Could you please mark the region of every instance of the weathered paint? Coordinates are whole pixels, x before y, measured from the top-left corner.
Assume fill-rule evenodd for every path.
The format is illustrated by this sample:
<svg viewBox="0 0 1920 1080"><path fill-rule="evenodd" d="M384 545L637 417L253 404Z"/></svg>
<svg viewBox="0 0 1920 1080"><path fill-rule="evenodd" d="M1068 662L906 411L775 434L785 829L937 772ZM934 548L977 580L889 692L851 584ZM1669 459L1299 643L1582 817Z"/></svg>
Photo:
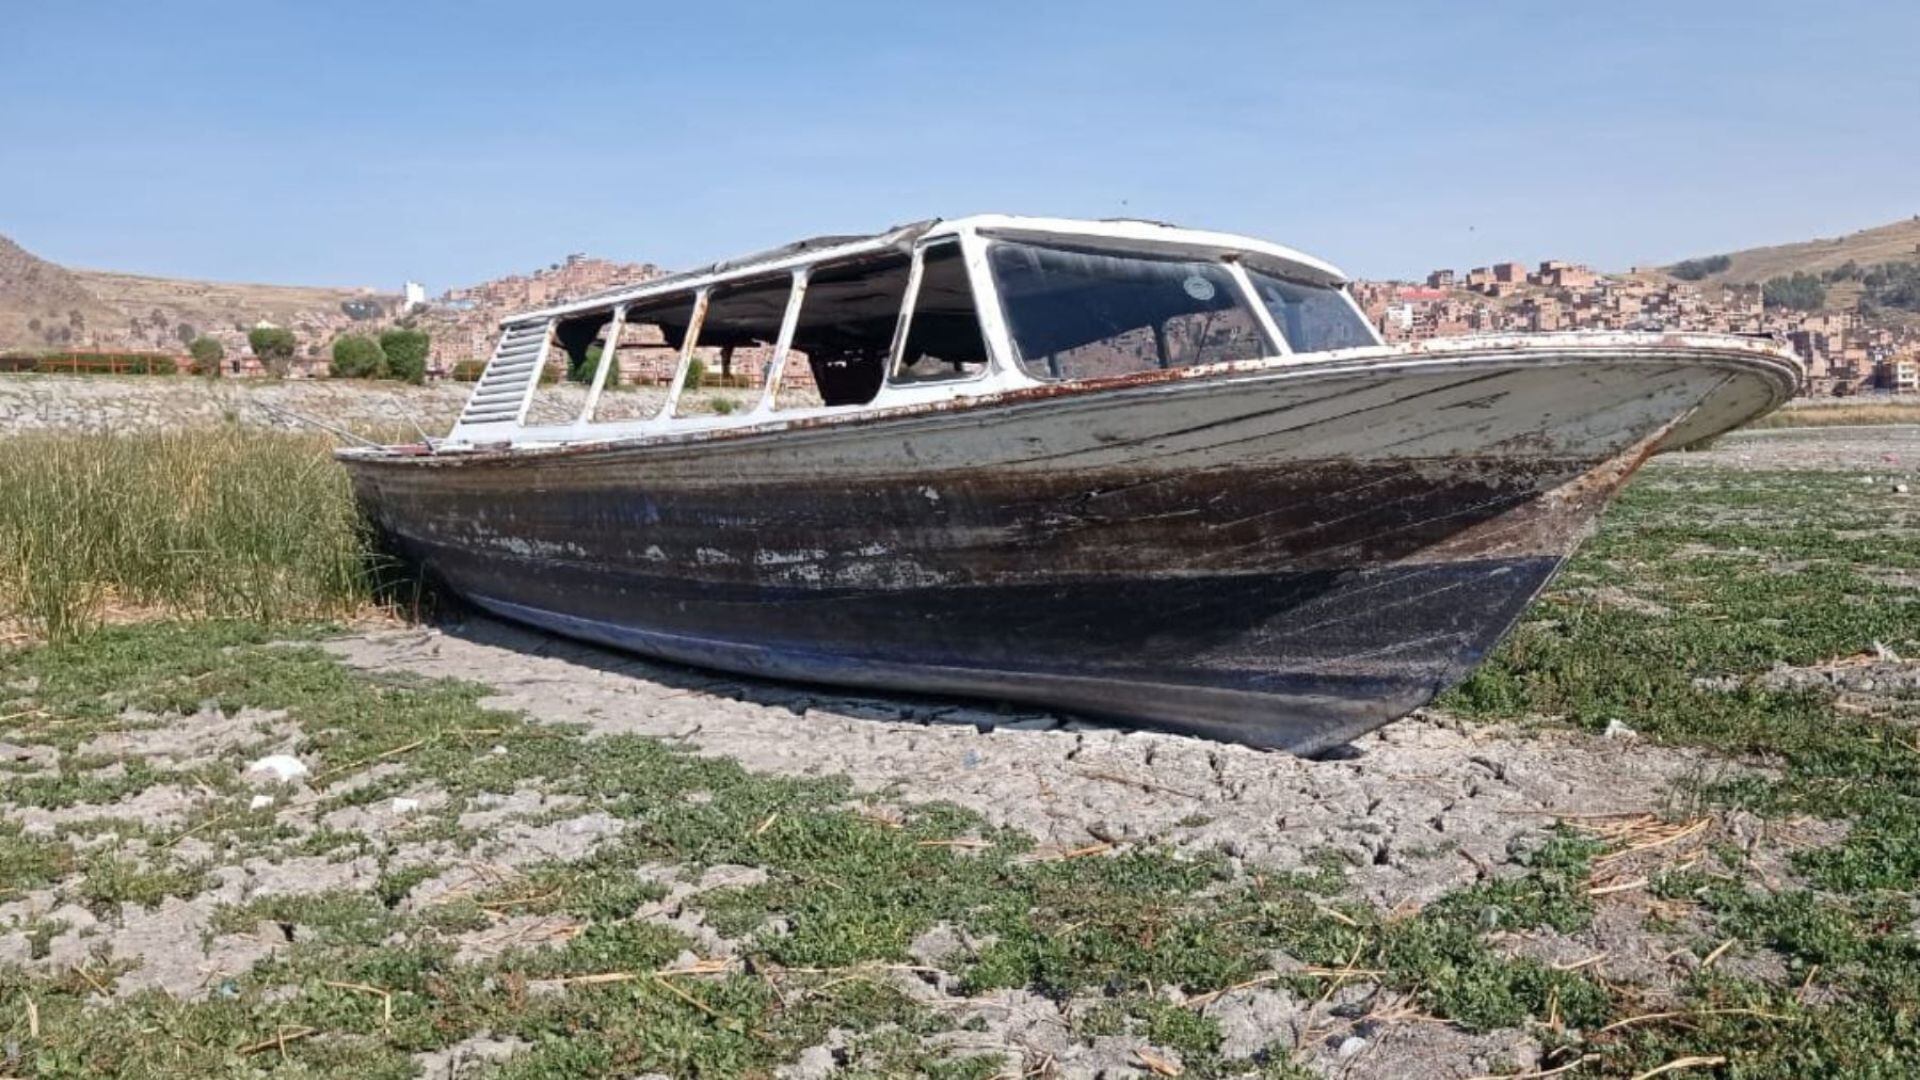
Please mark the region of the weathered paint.
<svg viewBox="0 0 1920 1080"><path fill-rule="evenodd" d="M398 545L483 607L550 629L674 660L787 678L1025 701L1302 752L1321 750L1410 711L1471 669L1514 622L1637 465L1659 447L1724 430L1778 404L1793 388L1798 368L1778 350L1729 339L1557 335L1292 357L817 416L685 429L605 442L442 455L343 453L365 505Z"/></svg>

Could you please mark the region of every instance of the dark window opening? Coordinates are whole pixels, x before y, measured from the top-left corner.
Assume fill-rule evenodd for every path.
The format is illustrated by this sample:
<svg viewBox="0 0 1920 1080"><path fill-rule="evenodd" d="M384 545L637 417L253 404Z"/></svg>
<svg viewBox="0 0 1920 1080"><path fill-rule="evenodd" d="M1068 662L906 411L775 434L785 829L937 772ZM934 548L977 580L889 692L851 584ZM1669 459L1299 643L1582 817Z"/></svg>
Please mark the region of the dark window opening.
<svg viewBox="0 0 1920 1080"><path fill-rule="evenodd" d="M1032 377L1050 380L1098 379L1154 370L1259 358L1273 352L1233 275L1219 262L1179 260L997 241L990 250L989 262L1002 299L1018 360Z"/></svg>
<svg viewBox="0 0 1920 1080"><path fill-rule="evenodd" d="M858 405L872 400L882 384L908 282L910 259L905 253L892 252L854 263L818 267L811 273L793 341L793 352L804 358L821 403L827 406Z"/></svg>
<svg viewBox="0 0 1920 1080"><path fill-rule="evenodd" d="M636 303L629 310L611 355L604 358L610 366L602 395L597 400L591 420L599 422L642 420L656 417L664 406L666 388L674 374L696 302L693 293L680 293ZM603 354L608 343L601 342Z"/></svg>
<svg viewBox="0 0 1920 1080"><path fill-rule="evenodd" d="M924 250L922 276L911 316L908 335L892 381L898 385L969 379L985 373L987 362L986 346L960 244L956 241L931 245Z"/></svg>
<svg viewBox="0 0 1920 1080"><path fill-rule="evenodd" d="M715 287L695 342L694 358L675 408L675 416L724 415L750 410L758 401L763 369L770 361L792 290L792 276L784 273L773 278Z"/></svg>

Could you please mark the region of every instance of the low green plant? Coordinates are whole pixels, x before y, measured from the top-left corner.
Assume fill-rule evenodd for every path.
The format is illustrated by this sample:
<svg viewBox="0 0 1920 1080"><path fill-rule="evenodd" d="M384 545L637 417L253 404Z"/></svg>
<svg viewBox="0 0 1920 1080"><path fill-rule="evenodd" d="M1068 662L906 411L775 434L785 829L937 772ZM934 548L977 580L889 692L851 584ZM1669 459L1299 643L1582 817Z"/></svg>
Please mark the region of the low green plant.
<svg viewBox="0 0 1920 1080"><path fill-rule="evenodd" d="M1630 487L1530 618L1475 675L1442 702L1456 714L1498 718L1551 717L1594 731L1622 718L1647 739L1765 763L1767 768L1700 785L1691 795L1708 807L1735 808L1783 819L1776 827L1789 837L1809 818L1845 823L1843 836L1803 847L1790 858L1791 878L1769 870L1764 891L1745 879L1741 849L1731 844L1704 870L1668 875L1652 883L1665 903L1691 911L1712 939L1783 961L1786 977L1764 984L1704 973L1685 984L1671 1008L1602 1041L1605 1074L1634 1075L1686 1056L1726 1056L1729 1076L1912 1076L1920 1065L1920 953L1911 931L1910 897L1920 886L1920 759L1909 739L1914 694L1894 690L1881 716L1840 709L1828 685L1784 682L1775 665L1822 668L1888 650L1905 656L1920 648L1920 625L1910 589L1884 581L1920 569L1913 513L1903 496L1849 474L1656 470ZM1632 593L1636 606L1594 600L1598 587Z"/></svg>

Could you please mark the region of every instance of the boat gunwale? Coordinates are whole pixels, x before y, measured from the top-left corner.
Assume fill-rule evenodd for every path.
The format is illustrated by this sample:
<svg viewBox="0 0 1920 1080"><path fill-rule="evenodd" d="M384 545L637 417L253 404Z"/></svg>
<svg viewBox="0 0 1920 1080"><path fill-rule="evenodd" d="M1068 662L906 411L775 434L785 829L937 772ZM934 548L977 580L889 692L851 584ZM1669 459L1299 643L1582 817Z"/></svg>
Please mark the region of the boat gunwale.
<svg viewBox="0 0 1920 1080"><path fill-rule="evenodd" d="M1683 353L1685 362L1727 367L1766 377L1771 392L1768 404L1728 426L1737 426L1774 410L1794 394L1804 380L1804 366L1789 349L1770 341L1728 334L1609 331L1460 337L1132 373L1116 377L1015 387L999 391L881 407L855 406L824 413L735 424L538 443L484 443L434 451L422 445L341 448L335 458L351 465L415 465L439 467L530 462L641 450L679 448L824 432L933 417L965 418L992 411L1020 412L1068 403L1127 403L1138 397L1188 390L1208 392L1253 381L1281 381L1382 372L1512 365L1564 367L1600 362L1658 363Z"/></svg>

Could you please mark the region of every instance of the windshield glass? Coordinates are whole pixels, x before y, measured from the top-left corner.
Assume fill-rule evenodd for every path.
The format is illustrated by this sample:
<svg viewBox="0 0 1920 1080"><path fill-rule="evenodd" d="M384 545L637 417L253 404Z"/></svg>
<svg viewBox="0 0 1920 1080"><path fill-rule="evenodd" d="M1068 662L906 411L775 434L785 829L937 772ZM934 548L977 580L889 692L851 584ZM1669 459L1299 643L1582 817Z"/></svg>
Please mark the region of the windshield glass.
<svg viewBox="0 0 1920 1080"><path fill-rule="evenodd" d="M1147 371L1256 358L1277 350L1263 339L1256 318L1229 271L1219 263L1148 258L1001 241L990 248L990 260L1019 362L1032 377L1050 380L1095 379Z"/></svg>
<svg viewBox="0 0 1920 1080"><path fill-rule="evenodd" d="M1342 293L1331 287L1307 284L1250 270L1248 274L1256 292L1295 353L1304 353L1376 345L1377 341L1369 325Z"/></svg>

